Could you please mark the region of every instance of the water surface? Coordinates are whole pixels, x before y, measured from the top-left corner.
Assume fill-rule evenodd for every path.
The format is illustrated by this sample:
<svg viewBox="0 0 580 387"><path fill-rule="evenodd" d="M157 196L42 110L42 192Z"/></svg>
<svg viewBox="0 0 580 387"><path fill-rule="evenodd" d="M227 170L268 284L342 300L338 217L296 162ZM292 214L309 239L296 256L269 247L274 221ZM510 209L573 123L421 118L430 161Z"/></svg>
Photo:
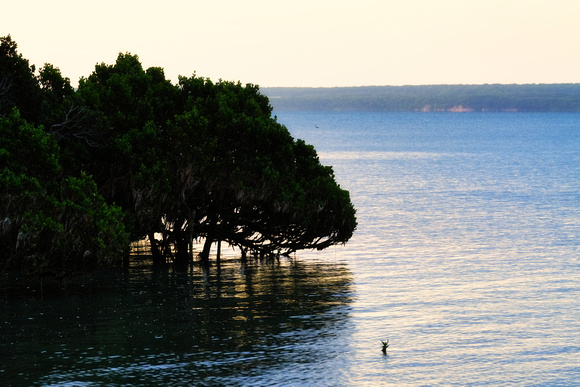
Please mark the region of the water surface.
<svg viewBox="0 0 580 387"><path fill-rule="evenodd" d="M576 336L580 329L580 315L576 306L580 298L580 114L487 114L311 113L279 115L295 135L315 144L323 162L333 166L340 182L351 192L360 221L359 229L351 243L333 254L346 258L355 275L356 300L350 318L357 329L353 337L357 344L352 357L351 379L354 384L376 383L422 385L516 384L529 385L575 385L580 375L580 342ZM386 365L377 357L371 341L377 337L390 337L391 351Z"/></svg>
<svg viewBox="0 0 580 387"><path fill-rule="evenodd" d="M0 378L16 385L437 385L577 385L580 377L580 313L577 307L580 296L580 114L469 113L277 113L293 135L315 145L324 164L333 165L338 182L351 193L360 226L349 244L319 252L305 252L279 263L254 262L245 267L233 258L207 272L195 267L187 273L154 270L145 262L136 260L130 270L92 279L84 288L38 297L0 297ZM389 356L382 355L380 340L390 339Z"/></svg>

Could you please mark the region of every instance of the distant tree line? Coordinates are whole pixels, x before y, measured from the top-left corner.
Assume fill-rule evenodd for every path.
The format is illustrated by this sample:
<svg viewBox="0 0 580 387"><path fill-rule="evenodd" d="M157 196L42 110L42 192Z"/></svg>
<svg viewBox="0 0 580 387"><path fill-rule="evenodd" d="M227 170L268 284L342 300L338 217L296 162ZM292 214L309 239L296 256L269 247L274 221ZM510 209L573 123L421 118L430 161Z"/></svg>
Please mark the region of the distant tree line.
<svg viewBox="0 0 580 387"><path fill-rule="evenodd" d="M496 112L507 111L532 112L580 112L580 84L486 84L484 85L433 85L411 86L377 86L355 87L313 88L261 88L262 92L267 95L276 111L387 111L400 112L423 111L449 111L460 106L470 111Z"/></svg>
<svg viewBox="0 0 580 387"><path fill-rule="evenodd" d="M155 67L144 69L136 55L120 54L114 64L98 64L90 76L81 78L76 91L56 67L46 63L39 71L18 53L16 42L7 36L0 39L0 271L15 270L64 277L72 273L119 263L133 241L149 238L154 261L160 264L170 261L182 266L192 262L192 242L199 239L206 242L198 257L207 264L212 243L223 242L239 247L244 255L276 256L304 249L321 249L348 241L356 227L355 211L348 193L336 183L332 168L321 164L314 147L292 137L287 129L273 117L268 98L255 86L223 81L216 82L196 76L181 77L176 85L165 78L163 69Z"/></svg>

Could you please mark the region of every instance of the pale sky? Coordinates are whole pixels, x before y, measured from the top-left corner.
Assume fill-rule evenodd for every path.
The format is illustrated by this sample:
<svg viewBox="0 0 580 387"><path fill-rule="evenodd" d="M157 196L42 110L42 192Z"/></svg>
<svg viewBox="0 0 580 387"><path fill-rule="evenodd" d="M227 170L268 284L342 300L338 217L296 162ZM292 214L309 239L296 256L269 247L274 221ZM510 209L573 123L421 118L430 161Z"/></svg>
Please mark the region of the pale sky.
<svg viewBox="0 0 580 387"><path fill-rule="evenodd" d="M261 86L311 86L315 87L383 85L518 83L580 83L580 0L287 0L168 0L160 1L108 0L94 1L72 0L8 1L0 9L0 36L11 34L23 56L38 67L47 62L57 67L76 85L80 76L89 76L97 62L114 63L119 52L138 54L145 68L155 66L164 68L166 76L176 82L178 75L192 75L257 84Z"/></svg>

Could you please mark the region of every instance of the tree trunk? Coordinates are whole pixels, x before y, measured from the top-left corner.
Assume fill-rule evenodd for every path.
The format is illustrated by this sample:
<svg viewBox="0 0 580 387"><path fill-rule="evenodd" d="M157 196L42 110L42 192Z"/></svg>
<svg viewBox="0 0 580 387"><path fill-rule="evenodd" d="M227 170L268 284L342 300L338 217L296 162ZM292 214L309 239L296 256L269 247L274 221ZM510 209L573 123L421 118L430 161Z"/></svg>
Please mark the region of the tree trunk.
<svg viewBox="0 0 580 387"><path fill-rule="evenodd" d="M205 265L209 265L209 255L212 243L213 243L213 238L212 236L208 234L205 240L203 249L199 256L201 260L201 262Z"/></svg>
<svg viewBox="0 0 580 387"><path fill-rule="evenodd" d="M158 243L154 236L154 232L152 232L148 234L149 241L150 241L153 264L157 266L162 264L165 263L165 258L161 251L160 251Z"/></svg>
<svg viewBox="0 0 580 387"><path fill-rule="evenodd" d="M247 248L241 247L240 246L241 254L241 261L243 264L247 263Z"/></svg>
<svg viewBox="0 0 580 387"><path fill-rule="evenodd" d="M221 242L219 239L217 242L217 254L216 259L218 266L220 262L221 250Z"/></svg>
<svg viewBox="0 0 580 387"><path fill-rule="evenodd" d="M176 252L174 262L177 268L185 270L190 262L189 245L186 239L182 235L178 235L175 242L176 244Z"/></svg>
<svg viewBox="0 0 580 387"><path fill-rule="evenodd" d="M173 232L175 239L174 243L176 248L174 263L177 268L185 270L190 262L189 248L189 244L187 236L187 233L182 230L182 228L184 221L183 219L179 219L179 220L175 222Z"/></svg>

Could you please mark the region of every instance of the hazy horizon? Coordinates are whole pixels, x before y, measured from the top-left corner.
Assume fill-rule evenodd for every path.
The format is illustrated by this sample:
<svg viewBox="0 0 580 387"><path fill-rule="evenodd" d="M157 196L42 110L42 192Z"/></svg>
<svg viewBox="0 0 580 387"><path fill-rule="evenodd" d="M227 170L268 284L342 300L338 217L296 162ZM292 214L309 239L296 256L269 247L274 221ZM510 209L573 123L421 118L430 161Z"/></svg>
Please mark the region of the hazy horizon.
<svg viewBox="0 0 580 387"><path fill-rule="evenodd" d="M516 85L520 86L531 85L552 85L575 84L580 84L580 82L561 82L559 83L481 83L477 84L473 83L439 84L413 84L391 85L362 85L340 86L260 86L260 88L313 88L320 89L343 88L362 88L369 87L367 88L376 87L397 87L418 86L416 87L425 86L475 86L498 85Z"/></svg>
<svg viewBox="0 0 580 387"><path fill-rule="evenodd" d="M133 0L83 3L70 0L41 1L34 0L27 2L9 2L0 16L0 36L11 35L22 55L38 67L50 62L76 85L80 77L90 75L97 63L113 63L120 51L138 55L144 67L163 67L168 78L175 82L178 75L190 76L195 72L197 76L256 84L262 87L333 87L480 84L537 84L580 83L580 24L576 21L580 13L580 2L575 0L411 0L404 2L388 0L360 0L356 2L340 0L299 0L289 3L255 0L240 2L232 0L200 1L167 0L161 4L149 5Z"/></svg>

